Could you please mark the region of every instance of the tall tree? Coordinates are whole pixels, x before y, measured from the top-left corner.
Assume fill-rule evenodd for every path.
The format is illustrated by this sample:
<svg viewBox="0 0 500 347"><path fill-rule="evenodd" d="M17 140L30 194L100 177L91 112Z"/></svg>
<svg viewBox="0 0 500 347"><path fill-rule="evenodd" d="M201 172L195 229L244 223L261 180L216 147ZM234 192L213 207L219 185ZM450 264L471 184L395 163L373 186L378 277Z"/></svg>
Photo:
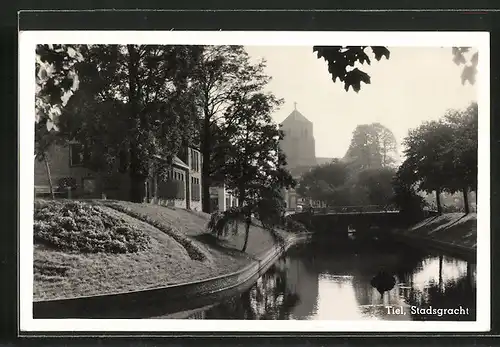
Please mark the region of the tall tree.
<svg viewBox="0 0 500 347"><path fill-rule="evenodd" d="M435 190L438 213L442 212L440 195L441 191L452 193L459 191L463 192L465 212L469 212L468 192L477 190L477 156L478 112L477 103L473 103L464 110L448 110L444 117L439 121L426 122L419 127L411 131L404 141L406 158L403 164L405 175L401 177L409 184L417 183L419 188L429 193Z"/></svg>
<svg viewBox="0 0 500 347"><path fill-rule="evenodd" d="M236 95L244 96L262 89L270 79L263 72L265 65L263 61L256 64L252 64L249 56L243 46L204 46L196 71L196 84L199 91L199 106L202 115L201 130L201 150L203 159L202 170L202 199L203 211L210 212L210 185L220 177L220 168L225 164L225 156L219 156L224 150L224 141L217 141L221 130L225 128L225 123L232 121L226 118L230 115L226 111L234 101Z"/></svg>
<svg viewBox="0 0 500 347"><path fill-rule="evenodd" d="M398 169L393 179L393 187L394 193L393 200L394 204L398 207L401 214L405 216L405 219L410 223L419 220L422 216L424 207L427 205L424 198L417 193L417 185L418 179L414 170L414 168L410 167L406 160Z"/></svg>
<svg viewBox="0 0 500 347"><path fill-rule="evenodd" d="M282 200L281 189L291 187L295 183L290 174L285 169L285 158L280 149L279 142L284 136L272 119L271 114L282 102L271 94L255 93L249 96L243 95L234 96L234 103L226 110L227 116L232 118L232 122L226 126L225 131L228 137L229 149L227 161L222 170L228 187L238 192L239 210L237 214L245 219L245 242L242 250L245 251L247 246L252 213L256 213L261 220L267 223L274 218L272 211L280 211L279 204L273 204L279 208L271 208L268 204L274 201L278 203Z"/></svg>
<svg viewBox="0 0 500 347"><path fill-rule="evenodd" d="M365 170L363 169L385 167L389 166L395 162L395 158L397 154L396 149L396 141L392 132L387 128L379 123L358 125L354 131L350 146L347 151L344 159L354 171Z"/></svg>
<svg viewBox="0 0 500 347"><path fill-rule="evenodd" d="M453 174L448 182L446 186L446 190L451 193L461 191L463 196L465 212L470 213L469 198L469 191L477 191L477 182L478 144L477 140L478 136L478 105L474 102L463 110L450 110L445 114L444 121L446 125L450 126L454 134L453 140L449 145L452 150L453 155L452 160Z"/></svg>
<svg viewBox="0 0 500 347"><path fill-rule="evenodd" d="M412 177L417 181L420 189L429 193L435 191L438 213L442 213L442 208L440 198L441 193L448 185L450 178L454 176L453 161L453 150L450 146L454 139L454 134L452 128L441 121L433 121L424 123L419 127L410 131L408 136L404 140L406 160L404 164L409 171L413 173Z"/></svg>
<svg viewBox="0 0 500 347"><path fill-rule="evenodd" d="M398 155L397 150L397 144L396 139L392 131L386 127L379 123L373 123L372 125L376 132L378 138L380 154L381 154L381 163L382 167L391 167L396 161Z"/></svg>
<svg viewBox="0 0 500 347"><path fill-rule="evenodd" d="M141 45L83 45L80 50L84 58L78 69L80 84L79 92L72 97L71 104L67 109L61 122L67 137L82 142L89 157L88 165L98 171L106 170L120 159L127 158L125 167L131 179L130 200L135 201L142 201L144 194L144 183L150 174L154 159L157 155L170 160L179 150L181 145L188 141L196 119L195 91L190 80L200 53L200 48L195 46Z"/></svg>

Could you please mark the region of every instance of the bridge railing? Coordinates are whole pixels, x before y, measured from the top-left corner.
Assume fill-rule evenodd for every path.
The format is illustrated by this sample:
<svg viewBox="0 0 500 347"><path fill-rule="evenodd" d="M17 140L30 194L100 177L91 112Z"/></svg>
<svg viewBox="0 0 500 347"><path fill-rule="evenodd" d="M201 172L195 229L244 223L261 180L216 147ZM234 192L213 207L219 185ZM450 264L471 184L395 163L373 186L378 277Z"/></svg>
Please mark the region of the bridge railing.
<svg viewBox="0 0 500 347"><path fill-rule="evenodd" d="M388 205L366 205L362 206L339 206L320 208L304 209L314 214L319 214L340 213L356 213L379 212L398 212L398 209L396 207Z"/></svg>

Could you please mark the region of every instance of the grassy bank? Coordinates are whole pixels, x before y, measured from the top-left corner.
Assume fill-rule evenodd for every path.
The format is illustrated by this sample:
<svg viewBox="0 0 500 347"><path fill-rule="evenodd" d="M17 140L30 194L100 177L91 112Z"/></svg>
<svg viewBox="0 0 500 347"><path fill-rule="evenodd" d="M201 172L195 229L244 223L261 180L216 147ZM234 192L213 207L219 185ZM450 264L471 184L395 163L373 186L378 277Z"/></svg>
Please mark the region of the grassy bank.
<svg viewBox="0 0 500 347"><path fill-rule="evenodd" d="M428 218L406 230L400 232L400 234L448 243L452 245L469 248L475 250L477 245L477 217L476 213L471 213L466 215L463 213L447 213L442 215Z"/></svg>
<svg viewBox="0 0 500 347"><path fill-rule="evenodd" d="M244 241L244 226L240 224L237 234L228 236L225 240L217 240L205 231L209 218L208 214L175 208L118 201L54 201L36 200L35 205L34 238L34 300L76 297L146 289L204 279L233 272L244 267L274 245L274 239L268 231L255 225L251 227L247 252L240 251Z"/></svg>

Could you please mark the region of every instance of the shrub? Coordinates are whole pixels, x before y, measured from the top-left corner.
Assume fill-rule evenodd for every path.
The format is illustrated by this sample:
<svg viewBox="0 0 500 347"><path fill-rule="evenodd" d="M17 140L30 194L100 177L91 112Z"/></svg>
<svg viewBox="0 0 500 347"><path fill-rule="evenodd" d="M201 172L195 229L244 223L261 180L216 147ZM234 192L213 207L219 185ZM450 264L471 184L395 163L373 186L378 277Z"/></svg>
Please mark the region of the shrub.
<svg viewBox="0 0 500 347"><path fill-rule="evenodd" d="M150 241L149 236L137 228L130 225L124 220L108 213L100 207L80 202L68 201L36 201L35 205L34 226L34 241L66 251L88 253L104 252L109 253L129 253L136 252L147 249Z"/></svg>
<svg viewBox="0 0 500 347"><path fill-rule="evenodd" d="M294 233L301 233L308 232L308 231L304 224L300 222L293 220L290 216L286 216L285 218L284 216L284 226L286 231Z"/></svg>
<svg viewBox="0 0 500 347"><path fill-rule="evenodd" d="M207 225L207 230L211 233L218 237L228 237L230 230L234 236L238 231L238 222L243 221L244 219L244 213L240 207L232 207L225 211L216 211L211 214L210 219Z"/></svg>
<svg viewBox="0 0 500 347"><path fill-rule="evenodd" d="M68 188L73 191L77 189L77 183L75 178L73 177L63 177L58 180L58 187L59 191L67 191Z"/></svg>

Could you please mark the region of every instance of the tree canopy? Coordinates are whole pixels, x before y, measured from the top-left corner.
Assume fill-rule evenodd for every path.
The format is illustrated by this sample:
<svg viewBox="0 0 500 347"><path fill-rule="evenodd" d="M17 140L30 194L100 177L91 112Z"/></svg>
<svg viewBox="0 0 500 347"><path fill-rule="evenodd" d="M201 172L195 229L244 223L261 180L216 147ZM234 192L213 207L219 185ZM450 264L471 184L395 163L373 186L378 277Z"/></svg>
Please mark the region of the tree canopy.
<svg viewBox="0 0 500 347"><path fill-rule="evenodd" d="M353 132L351 143L344 157L344 161L348 163L355 170L362 170L372 168L390 167L395 163L397 156L397 149L396 140L391 130L379 123L366 124L358 125Z"/></svg>
<svg viewBox="0 0 500 347"><path fill-rule="evenodd" d="M59 45L47 44L45 45L37 45L36 52L35 72L36 76L36 96L35 100L36 114L35 123L41 122L45 124L48 130L52 129L57 121L57 117L61 114L62 109L74 91L78 89L79 83L79 77L75 69L76 64L84 60L79 51L80 45Z"/></svg>
<svg viewBox="0 0 500 347"><path fill-rule="evenodd" d="M406 185L416 185L419 189L429 193L435 191L437 200L438 212L441 208L439 198L441 191L453 192L462 191L467 202L468 190L477 190L477 130L478 110L477 103L473 103L464 110L449 110L440 121L427 122L409 132L403 143L405 147L404 151L406 158L399 170L400 182L406 182Z"/></svg>
<svg viewBox="0 0 500 347"><path fill-rule="evenodd" d="M82 144L87 157L86 166L98 172L107 171L121 159L126 158L126 168L131 178L131 200L142 201L144 181L151 173L151 166L156 156L170 158L177 153L182 144L189 143L196 117L195 94L191 80L201 50L196 46L138 45L78 45L79 59L73 59L72 73L78 76L79 85L77 90L73 91L64 107L56 124L61 127L59 135L68 140L75 140ZM50 106L58 105L62 89L57 92L46 87L41 89L53 98L47 101ZM42 49L38 50L42 62L52 55L54 49ZM54 75L64 77L70 73L63 73L67 68L59 66L53 61L53 69L64 71ZM60 60L67 61L66 57L71 55L68 53ZM71 47L67 47L65 52L71 52Z"/></svg>
<svg viewBox="0 0 500 347"><path fill-rule="evenodd" d="M334 162L316 167L303 175L300 180L297 189L297 194L315 201L319 201L330 207L341 206L362 206L373 205L384 206L392 204L394 195L394 191L392 183L395 172L394 168L386 167L370 168L359 170L354 168L339 160L335 160Z"/></svg>
<svg viewBox="0 0 500 347"><path fill-rule="evenodd" d="M345 188L345 183L348 177L348 169L344 162L336 160L331 163L325 164L314 168L302 176L297 187L297 193L302 196L316 201L320 201L324 203L328 206L332 206L349 205L349 199L348 192Z"/></svg>
<svg viewBox="0 0 500 347"><path fill-rule="evenodd" d="M383 56L388 60L390 56L389 48L382 46L314 46L312 51L317 53L317 58L324 58L328 65L328 71L332 77L334 83L339 79L344 85L344 90L349 91L350 87L357 93L361 88L361 83L370 84L371 80L370 75L354 66L358 65L371 64L371 60L366 50L371 50L374 58L379 62ZM471 47L452 47L452 59L455 64L464 66L460 77L463 85L467 82L474 84L476 79L478 58L478 52L474 52L468 62L465 55L471 51Z"/></svg>
<svg viewBox="0 0 500 347"><path fill-rule="evenodd" d="M367 47L371 50L377 62L383 57L389 60L390 52L386 47L380 46L314 46L313 51L317 53L317 58L324 58L328 65L328 72L331 74L333 82L339 81L344 83L344 88L347 92L351 86L355 92L359 92L362 83L371 84L371 79L369 75L355 66L357 64L371 64L371 60L369 56L366 52Z"/></svg>
<svg viewBox="0 0 500 347"><path fill-rule="evenodd" d="M203 46L201 55L194 74L194 83L198 93L197 102L200 112L200 141L203 160L202 169L203 192L202 194L203 210L208 213L210 209L210 186L214 183L220 183L223 175L222 171L227 161L227 147L223 132L230 127L234 117L239 117L233 112L226 112L238 102L240 98L245 98L257 92L261 92L271 78L264 74L265 61L261 61L255 64L251 63L250 58L243 46L235 46L222 45L220 46Z"/></svg>

